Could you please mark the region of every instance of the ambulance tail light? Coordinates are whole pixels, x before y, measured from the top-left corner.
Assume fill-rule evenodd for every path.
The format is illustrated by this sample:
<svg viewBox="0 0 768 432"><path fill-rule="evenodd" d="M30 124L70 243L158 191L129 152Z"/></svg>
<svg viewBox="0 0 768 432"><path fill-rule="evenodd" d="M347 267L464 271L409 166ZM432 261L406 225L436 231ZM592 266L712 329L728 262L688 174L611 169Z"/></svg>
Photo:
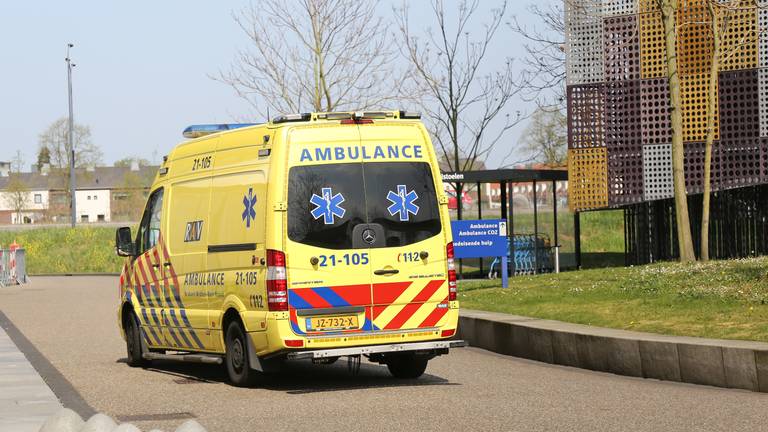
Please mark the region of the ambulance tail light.
<svg viewBox="0 0 768 432"><path fill-rule="evenodd" d="M449 242L446 246L447 265L447 269L449 294L448 301L455 301L457 298L457 280L455 267L454 260L454 247L452 242Z"/></svg>
<svg viewBox="0 0 768 432"><path fill-rule="evenodd" d="M271 311L288 311L286 265L286 260L284 252L270 249L267 252L267 272L266 281L268 308Z"/></svg>
<svg viewBox="0 0 768 432"><path fill-rule="evenodd" d="M373 124L374 122L372 119L362 118L359 119L357 118L353 119L345 119L340 121L340 124L345 125L350 125L369 124Z"/></svg>

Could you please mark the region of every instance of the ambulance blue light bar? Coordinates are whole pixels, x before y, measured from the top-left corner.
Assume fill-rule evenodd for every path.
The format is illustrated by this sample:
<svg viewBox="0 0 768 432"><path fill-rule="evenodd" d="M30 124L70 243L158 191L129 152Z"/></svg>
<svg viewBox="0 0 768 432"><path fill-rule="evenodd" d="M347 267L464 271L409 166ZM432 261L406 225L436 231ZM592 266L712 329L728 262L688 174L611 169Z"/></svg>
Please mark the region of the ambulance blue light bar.
<svg viewBox="0 0 768 432"><path fill-rule="evenodd" d="M192 125L183 130L183 136L186 138L196 138L215 133L256 125L256 123L240 123L236 124L212 124Z"/></svg>

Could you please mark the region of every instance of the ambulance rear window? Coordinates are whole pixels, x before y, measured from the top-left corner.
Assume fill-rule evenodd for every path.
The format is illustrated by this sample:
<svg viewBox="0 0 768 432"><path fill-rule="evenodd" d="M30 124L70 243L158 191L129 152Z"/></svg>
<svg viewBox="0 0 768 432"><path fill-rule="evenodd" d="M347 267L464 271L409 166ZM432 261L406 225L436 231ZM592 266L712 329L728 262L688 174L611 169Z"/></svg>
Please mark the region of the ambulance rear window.
<svg viewBox="0 0 768 432"><path fill-rule="evenodd" d="M353 249L352 233L355 226L362 223L380 224L384 229L387 247L403 246L418 242L438 234L441 230L439 211L430 165L422 162L372 162L366 163L334 164L292 167L289 174L288 196L288 235L291 240L308 245L332 249Z"/></svg>

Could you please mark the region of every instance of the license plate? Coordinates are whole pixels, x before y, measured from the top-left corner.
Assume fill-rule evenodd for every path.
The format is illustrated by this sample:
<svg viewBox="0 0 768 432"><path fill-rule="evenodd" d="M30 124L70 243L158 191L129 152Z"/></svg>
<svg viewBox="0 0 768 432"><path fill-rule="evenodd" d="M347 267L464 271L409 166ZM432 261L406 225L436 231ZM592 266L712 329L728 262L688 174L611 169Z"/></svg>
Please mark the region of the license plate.
<svg viewBox="0 0 768 432"><path fill-rule="evenodd" d="M307 330L316 331L338 330L355 329L359 329L358 318L355 314L350 316L339 316L317 317L306 318L306 324Z"/></svg>

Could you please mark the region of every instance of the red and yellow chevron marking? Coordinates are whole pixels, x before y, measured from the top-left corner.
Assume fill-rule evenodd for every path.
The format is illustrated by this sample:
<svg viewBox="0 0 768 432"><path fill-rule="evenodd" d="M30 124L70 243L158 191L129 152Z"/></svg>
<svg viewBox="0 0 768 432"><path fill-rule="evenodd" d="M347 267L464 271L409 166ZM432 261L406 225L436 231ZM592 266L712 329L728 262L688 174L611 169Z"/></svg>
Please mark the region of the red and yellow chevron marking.
<svg viewBox="0 0 768 432"><path fill-rule="evenodd" d="M441 288L445 287L446 282L444 279L425 281L398 282L379 284L374 284L373 289L374 305L373 310L373 322L375 326L384 330L391 330L430 327L437 325L447 311L447 295L446 290Z"/></svg>

